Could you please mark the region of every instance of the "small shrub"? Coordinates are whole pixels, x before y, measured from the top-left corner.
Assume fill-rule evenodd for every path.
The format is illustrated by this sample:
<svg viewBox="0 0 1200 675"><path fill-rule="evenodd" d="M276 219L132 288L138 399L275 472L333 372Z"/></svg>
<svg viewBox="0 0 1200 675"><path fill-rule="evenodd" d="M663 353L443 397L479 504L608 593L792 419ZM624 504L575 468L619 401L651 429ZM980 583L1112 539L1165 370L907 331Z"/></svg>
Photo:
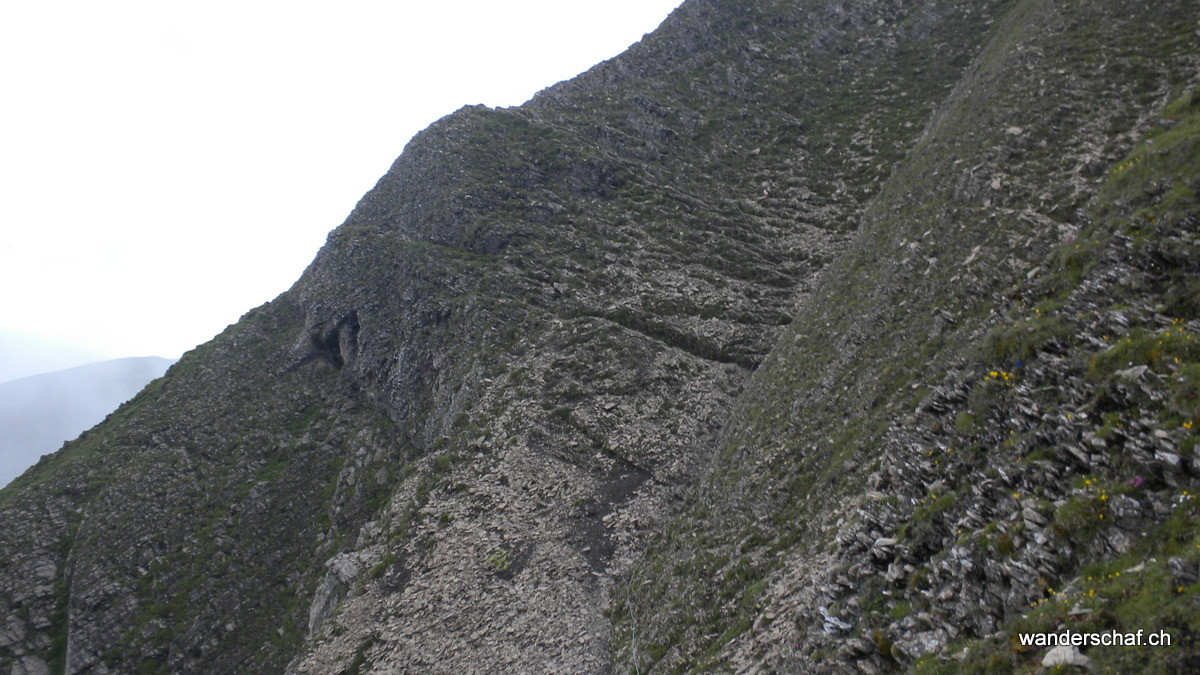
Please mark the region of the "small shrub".
<svg viewBox="0 0 1200 675"><path fill-rule="evenodd" d="M1072 498L1056 510L1054 519L1055 531L1059 536L1084 535L1095 533L1103 523L1107 512L1105 501L1092 494L1087 494Z"/></svg>
<svg viewBox="0 0 1200 675"><path fill-rule="evenodd" d="M1039 313L1037 316L1019 321L1011 326L996 326L988 334L986 343L989 355L998 362L1012 363L1030 358L1052 341L1068 337L1072 332L1066 322L1057 317Z"/></svg>
<svg viewBox="0 0 1200 675"><path fill-rule="evenodd" d="M450 453L437 457L435 461L435 470L439 473L443 473L449 470L459 459L458 454Z"/></svg>
<svg viewBox="0 0 1200 675"><path fill-rule="evenodd" d="M498 573L507 571L512 564L512 555L510 551L506 549L501 549L488 557L485 562L489 568Z"/></svg>
<svg viewBox="0 0 1200 675"><path fill-rule="evenodd" d="M369 573L369 579L376 579L380 577L395 563L396 557L393 553L389 552L381 560L381 561L372 567Z"/></svg>

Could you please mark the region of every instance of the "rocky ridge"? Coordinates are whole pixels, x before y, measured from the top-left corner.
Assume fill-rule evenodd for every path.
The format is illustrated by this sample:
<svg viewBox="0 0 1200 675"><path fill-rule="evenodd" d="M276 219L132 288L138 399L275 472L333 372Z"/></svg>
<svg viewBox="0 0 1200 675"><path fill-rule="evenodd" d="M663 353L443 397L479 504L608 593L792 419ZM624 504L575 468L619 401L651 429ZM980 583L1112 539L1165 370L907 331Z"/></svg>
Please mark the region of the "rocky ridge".
<svg viewBox="0 0 1200 675"><path fill-rule="evenodd" d="M9 616L0 636L0 663L17 672L549 670L934 668L952 654L969 664L1019 666L1040 655L1009 651L1004 630L1090 616L1130 623L1112 586L1085 586L1084 565L1113 565L1179 583L1149 620L1192 635L1196 590L1186 532L1195 514L1179 494L1194 483L1190 337L1196 328L1194 154L1195 7L1181 0L1149 10L1116 2L690 1L631 51L514 109L463 108L419 135L328 242L296 286L191 354L107 422L31 470L1 493L0 601ZM1161 658L1179 665L1196 653L1188 646ZM1170 351L1147 349L1149 338L1174 340Z"/></svg>

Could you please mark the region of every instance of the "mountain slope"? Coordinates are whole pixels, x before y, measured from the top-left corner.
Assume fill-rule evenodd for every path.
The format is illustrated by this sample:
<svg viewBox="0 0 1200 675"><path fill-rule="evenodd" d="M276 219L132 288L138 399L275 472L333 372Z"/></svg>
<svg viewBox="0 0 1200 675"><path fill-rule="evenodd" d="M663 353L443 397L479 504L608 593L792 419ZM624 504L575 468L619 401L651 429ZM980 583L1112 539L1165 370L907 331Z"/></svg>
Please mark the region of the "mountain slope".
<svg viewBox="0 0 1200 675"><path fill-rule="evenodd" d="M825 274L740 402L717 468L627 581L633 592L618 610L624 662L670 668L723 664L812 671L853 661L866 669L888 669L946 649L949 642L990 637L997 644L977 666L1014 667L1040 657L1036 650L1006 650L1014 629L1173 628L1183 649L1153 654L1166 669L1195 658L1196 623L1170 617L1195 615L1194 577L1175 575L1182 593L1167 603L1162 587L1141 591L1162 609L1108 623L1064 618L1083 593L1097 593L1092 564L1126 554L1124 570L1168 552L1179 570L1197 562L1188 536L1169 544L1155 527L1194 529L1195 510L1171 508L1196 480L1189 405L1168 392L1189 389L1190 347L1147 361L1124 346L1164 335L1190 340L1196 329L1195 266L1186 258L1196 223L1194 134L1189 96L1163 108L1196 85L1196 6L1180 2L1149 13L1124 3L1019 3L1006 15L955 91L932 118L925 136L864 215L862 236ZM1114 648L1093 657L1122 669L1151 655ZM1128 391L1123 368L1150 364L1146 394ZM1041 619L1020 618L1044 597L1060 601ZM1109 596L1086 613L1115 611L1120 604ZM1162 128L1178 124L1168 145L1153 145ZM1130 166L1156 165L1131 179Z"/></svg>
<svg viewBox="0 0 1200 675"><path fill-rule="evenodd" d="M6 484L32 464L42 455L51 452L96 424L154 379L162 375L172 362L166 359L148 357L112 360L0 383L0 451L0 485Z"/></svg>
<svg viewBox="0 0 1200 675"><path fill-rule="evenodd" d="M1104 230L1118 227L1129 199L1097 190L1167 105L1195 83L1195 3L1171 2L1150 13L1117 2L690 1L629 52L512 109L464 108L419 134L329 241L295 286L192 353L111 418L0 491L0 598L11 617L0 640L0 666L100 671L602 670L687 667L888 668L945 652L948 641L981 639L1020 616L1029 558L1046 558L1047 579L1069 579L1082 561L997 525L1019 494L1036 494L1030 522L1040 523L1080 469L1061 456L1086 429L1026 421L1007 438L991 425L1025 409L1050 417L1069 404L1032 398L1021 387L1087 361L1087 342L1068 342L1075 295L1107 278ZM1154 247L1194 229L1185 160L1146 180L1171 187L1174 230L1140 231L1150 285L1110 292L1128 305L1139 292L1188 297L1195 269ZM953 568L957 517L976 556L990 544L1014 555L981 578ZM987 475L987 457L1024 458L1045 444L1037 471ZM1025 316L1019 301L1049 294L1063 323ZM1145 470L1146 489L1158 494L1190 477ZM954 632L930 625L934 610L958 618ZM1194 306L1180 300L1171 318L1194 322ZM960 452L963 464L931 458L931 449ZM1067 236L1096 259L1054 247Z"/></svg>

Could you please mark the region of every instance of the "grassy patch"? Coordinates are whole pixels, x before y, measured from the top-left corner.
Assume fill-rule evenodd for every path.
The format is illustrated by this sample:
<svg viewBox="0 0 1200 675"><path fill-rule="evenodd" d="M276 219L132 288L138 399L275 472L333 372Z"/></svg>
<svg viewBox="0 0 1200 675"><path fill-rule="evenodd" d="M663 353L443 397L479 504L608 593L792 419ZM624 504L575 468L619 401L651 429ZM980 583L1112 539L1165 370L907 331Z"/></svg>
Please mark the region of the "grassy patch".
<svg viewBox="0 0 1200 675"><path fill-rule="evenodd" d="M996 326L988 334L986 340L986 349L989 355L995 362L1011 364L1027 360L1043 349L1052 341L1064 340L1071 335L1072 329L1064 320L1050 312L1035 311L1035 316L1020 320L1013 324Z"/></svg>
<svg viewBox="0 0 1200 675"><path fill-rule="evenodd" d="M1092 358L1088 364L1088 372L1094 378L1100 380L1108 379L1118 371L1142 365L1146 365L1158 373L1164 373L1175 366L1200 361L1200 342L1194 334L1182 327L1178 326L1157 330L1136 328L1118 339L1109 347Z"/></svg>

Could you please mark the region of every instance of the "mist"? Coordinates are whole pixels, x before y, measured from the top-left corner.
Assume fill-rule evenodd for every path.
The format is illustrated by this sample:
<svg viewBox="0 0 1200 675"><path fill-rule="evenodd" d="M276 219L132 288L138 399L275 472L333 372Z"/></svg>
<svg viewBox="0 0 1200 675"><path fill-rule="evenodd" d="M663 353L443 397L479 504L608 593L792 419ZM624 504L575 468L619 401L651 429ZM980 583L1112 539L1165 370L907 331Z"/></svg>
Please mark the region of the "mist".
<svg viewBox="0 0 1200 675"><path fill-rule="evenodd" d="M118 359L95 363L0 383L0 487L5 486L45 454L53 452L102 420L151 381L161 376L174 361L156 357Z"/></svg>
<svg viewBox="0 0 1200 675"><path fill-rule="evenodd" d="M126 354L104 355L87 347L63 341L57 342L34 336L28 336L9 331L0 330L0 383L6 383L12 380L98 362Z"/></svg>

